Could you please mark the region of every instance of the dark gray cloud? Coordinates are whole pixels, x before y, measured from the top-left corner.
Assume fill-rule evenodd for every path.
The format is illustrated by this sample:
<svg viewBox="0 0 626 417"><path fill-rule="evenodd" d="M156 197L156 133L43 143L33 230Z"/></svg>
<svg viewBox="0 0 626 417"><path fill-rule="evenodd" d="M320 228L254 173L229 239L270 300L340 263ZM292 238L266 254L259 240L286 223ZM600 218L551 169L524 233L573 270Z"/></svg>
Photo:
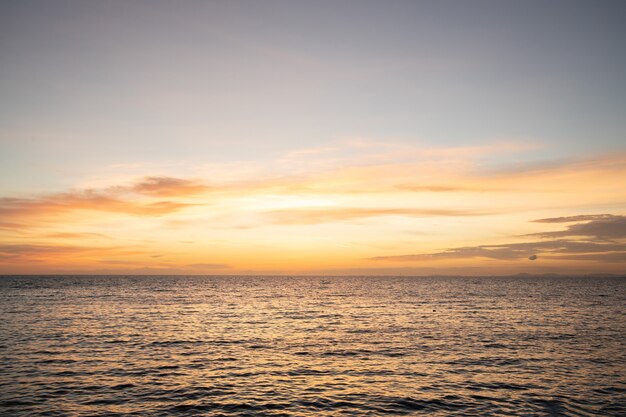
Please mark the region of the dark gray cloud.
<svg viewBox="0 0 626 417"><path fill-rule="evenodd" d="M578 222L598 220L608 220L623 217L623 216L608 214L598 214L596 215L581 215L561 217L551 218L547 218L534 220L531 222L544 223L559 223Z"/></svg>
<svg viewBox="0 0 626 417"><path fill-rule="evenodd" d="M623 240L626 236L626 216L606 214L587 215L542 219L534 221L545 223L558 223L575 222L565 230L532 234L528 235L547 239L540 241L459 247L451 248L438 252L431 253L373 257L368 259L379 261L419 261L439 259L485 258L499 260L515 260L528 259L532 261L539 259L539 255L544 258L567 260L582 260L604 262L626 262L626 244Z"/></svg>
<svg viewBox="0 0 626 417"><path fill-rule="evenodd" d="M536 220L535 222L551 223L578 222L568 226L566 230L536 233L528 235L545 238L570 237L583 237L599 239L601 240L626 238L626 216L602 214L603 215L588 215Z"/></svg>
<svg viewBox="0 0 626 417"><path fill-rule="evenodd" d="M626 251L626 244L618 243L608 243L586 242L567 240L554 240L552 241L545 241L491 245L485 245L451 248L441 252L425 254L400 255L396 256L384 256L369 258L373 260L416 261L420 260L437 259L457 259L481 257L502 260L511 260L527 258L535 256L539 253L558 255L567 254L582 254Z"/></svg>
<svg viewBox="0 0 626 417"><path fill-rule="evenodd" d="M585 260L601 262L613 262L617 263L626 262L626 251L622 252L601 253L591 254L586 254L570 255L560 256L559 259L572 260Z"/></svg>

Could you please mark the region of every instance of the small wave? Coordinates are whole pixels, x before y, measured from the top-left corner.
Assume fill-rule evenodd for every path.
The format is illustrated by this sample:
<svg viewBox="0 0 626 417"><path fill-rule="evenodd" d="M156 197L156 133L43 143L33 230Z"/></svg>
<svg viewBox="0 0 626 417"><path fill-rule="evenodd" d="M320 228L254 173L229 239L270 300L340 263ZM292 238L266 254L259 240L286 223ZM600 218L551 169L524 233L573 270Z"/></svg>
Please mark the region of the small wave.
<svg viewBox="0 0 626 417"><path fill-rule="evenodd" d="M168 341L155 341L150 343L150 346L161 346L168 347L166 346L187 345L192 345L205 343L203 341L193 340L170 340Z"/></svg>
<svg viewBox="0 0 626 417"><path fill-rule="evenodd" d="M441 399L436 398L426 399L418 399L410 397L394 398L386 398L383 403L385 407L403 411L419 411L421 410L429 412L440 411L442 410L451 411L462 409L467 407L467 404L458 401L460 397L454 396L448 396Z"/></svg>
<svg viewBox="0 0 626 417"><path fill-rule="evenodd" d="M47 359L43 360L36 361L33 363L42 364L70 364L78 362L76 360L68 359Z"/></svg>
<svg viewBox="0 0 626 417"><path fill-rule="evenodd" d="M107 340L102 343L109 344L126 344L132 341L129 340L127 339L115 339L111 340Z"/></svg>
<svg viewBox="0 0 626 417"><path fill-rule="evenodd" d="M483 346L487 348L499 348L497 349L509 348L509 346L501 343L485 343Z"/></svg>
<svg viewBox="0 0 626 417"><path fill-rule="evenodd" d="M154 369L161 370L170 370L178 369L182 368L178 365L164 365L156 368Z"/></svg>
<svg viewBox="0 0 626 417"><path fill-rule="evenodd" d="M65 352L57 351L43 350L39 350L32 353L35 355L60 355L64 353Z"/></svg>
<svg viewBox="0 0 626 417"><path fill-rule="evenodd" d="M530 399L530 403L538 405L541 408L548 412L550 416L556 416L563 415L564 408L563 404L560 400L554 399L543 399L537 398L539 399Z"/></svg>
<svg viewBox="0 0 626 417"><path fill-rule="evenodd" d="M69 371L63 371L51 373L51 375L56 376L66 377L67 376L76 376L80 374L84 374L85 373L80 373L73 371Z"/></svg>
<svg viewBox="0 0 626 417"><path fill-rule="evenodd" d="M180 413L205 412L209 412L214 410L217 408L211 404L179 404L168 408L164 410L168 415L171 413L179 414Z"/></svg>
<svg viewBox="0 0 626 417"><path fill-rule="evenodd" d="M324 398L320 398L315 400L298 400L295 404L299 406L307 409L328 410L334 410L342 408L357 408L358 404L354 402L347 401L341 400L334 401L329 399Z"/></svg>
<svg viewBox="0 0 626 417"><path fill-rule="evenodd" d="M492 390L509 390L520 391L527 390L538 387L529 384L523 385L511 383L499 382L493 382L491 383L482 383L471 386L470 389L483 390L481 389Z"/></svg>
<svg viewBox="0 0 626 417"><path fill-rule="evenodd" d="M9 400L0 401L0 406L5 407L12 407L29 406L36 405L37 403L33 401L24 400L11 399Z"/></svg>
<svg viewBox="0 0 626 417"><path fill-rule="evenodd" d="M365 349L359 349L355 350L337 350L327 351L321 354L324 356L331 356L350 357L364 355L369 355L374 353L373 351Z"/></svg>
<svg viewBox="0 0 626 417"><path fill-rule="evenodd" d="M471 366L482 367L493 367L514 366L524 365L525 361L524 359L516 358L507 358L498 357L494 358L465 358L453 360L444 362L449 365L453 365L465 367Z"/></svg>
<svg viewBox="0 0 626 417"><path fill-rule="evenodd" d="M122 383L124 384L120 384L110 387L110 389L117 390L122 390L136 387L136 385L132 383Z"/></svg>
<svg viewBox="0 0 626 417"><path fill-rule="evenodd" d="M90 400L83 403L83 404L88 405L112 405L121 404L125 403L125 400L120 398L100 398L98 399Z"/></svg>
<svg viewBox="0 0 626 417"><path fill-rule="evenodd" d="M602 394L621 394L626 393L626 388L622 387L603 387L605 388L600 388L593 390L596 392Z"/></svg>

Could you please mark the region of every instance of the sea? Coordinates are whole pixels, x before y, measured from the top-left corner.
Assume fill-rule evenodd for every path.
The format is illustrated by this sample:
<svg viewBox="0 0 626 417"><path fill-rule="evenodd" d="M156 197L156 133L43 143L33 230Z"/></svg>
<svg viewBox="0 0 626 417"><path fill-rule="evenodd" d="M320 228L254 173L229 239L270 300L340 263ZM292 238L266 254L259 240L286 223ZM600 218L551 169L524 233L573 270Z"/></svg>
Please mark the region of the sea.
<svg viewBox="0 0 626 417"><path fill-rule="evenodd" d="M383 416L387 415L470 416L626 416L626 277L400 277L206 276L1 276L0 281L0 416Z"/></svg>

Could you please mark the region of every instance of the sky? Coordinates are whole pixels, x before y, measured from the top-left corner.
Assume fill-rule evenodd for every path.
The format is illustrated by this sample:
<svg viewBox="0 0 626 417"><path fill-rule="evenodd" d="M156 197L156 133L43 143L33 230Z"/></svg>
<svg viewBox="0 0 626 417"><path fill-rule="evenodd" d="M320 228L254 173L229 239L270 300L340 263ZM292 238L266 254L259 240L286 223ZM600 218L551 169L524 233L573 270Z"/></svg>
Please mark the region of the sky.
<svg viewBox="0 0 626 417"><path fill-rule="evenodd" d="M300 1L24 1L0 2L0 274L244 274L389 275L626 274L626 2L605 0L587 1Z"/></svg>

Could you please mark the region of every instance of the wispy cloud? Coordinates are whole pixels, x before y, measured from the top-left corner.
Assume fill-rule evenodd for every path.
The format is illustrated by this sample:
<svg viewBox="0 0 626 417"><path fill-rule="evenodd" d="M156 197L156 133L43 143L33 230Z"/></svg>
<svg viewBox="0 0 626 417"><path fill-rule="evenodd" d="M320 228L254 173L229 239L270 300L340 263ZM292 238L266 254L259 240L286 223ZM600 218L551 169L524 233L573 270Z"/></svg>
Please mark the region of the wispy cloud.
<svg viewBox="0 0 626 417"><path fill-rule="evenodd" d="M127 247L93 247L70 245L63 245L41 244L16 244L9 243L5 244L0 244L0 259L15 261L23 261L34 262L46 260L57 260L67 256L77 257L84 256L94 257L116 255L131 255L144 254L144 251Z"/></svg>
<svg viewBox="0 0 626 417"><path fill-rule="evenodd" d="M276 210L264 213L271 223L288 225L301 224L312 224L339 221L352 220L370 217L387 216L423 217L474 216L485 215L489 213L466 210L424 209L390 208L367 208L346 207L342 208L304 209Z"/></svg>
<svg viewBox="0 0 626 417"><path fill-rule="evenodd" d="M610 214L598 214L596 215L581 215L560 217L552 218L547 218L534 220L531 222L540 223L560 223L581 222L586 221L605 220L609 220L624 217Z"/></svg>
<svg viewBox="0 0 626 417"><path fill-rule="evenodd" d="M301 173L301 168L330 169L346 166L368 166L380 164L399 163L429 163L435 161L440 164L455 163L465 163L487 157L523 152L540 147L537 143L505 140L477 146L422 146L390 140L384 141L365 138L346 138L331 146L323 146L315 148L299 149L288 152L278 159L277 163L282 167L294 169Z"/></svg>
<svg viewBox="0 0 626 417"><path fill-rule="evenodd" d="M626 250L621 252L602 253L592 254L587 254L569 255L561 256L558 258L564 260L587 261L603 262L616 263L626 263Z"/></svg>
<svg viewBox="0 0 626 417"><path fill-rule="evenodd" d="M506 191L506 188L484 187L461 186L449 185L436 185L414 184L403 184L395 186L398 190L416 192L435 192L439 193L460 192L489 192Z"/></svg>
<svg viewBox="0 0 626 417"><path fill-rule="evenodd" d="M26 229L35 225L52 221L72 212L86 211L123 214L128 215L146 217L161 216L177 212L185 208L199 204L179 200L147 199L140 199L126 196L124 187L119 187L102 190L80 190L22 198L0 198L0 217L4 219L0 224L0 228L14 232ZM154 197L162 197L166 194L175 192L171 185L161 189L156 184L141 182L131 188L149 189L154 193ZM187 184L175 189L180 195L182 190L196 190L195 186ZM152 189L151 184L158 188Z"/></svg>
<svg viewBox="0 0 626 417"><path fill-rule="evenodd" d="M0 220L0 230L11 231L19 231L24 229L25 225L24 224L8 221L4 221ZM1 212L1 202L2 200L0 198L0 214Z"/></svg>
<svg viewBox="0 0 626 417"><path fill-rule="evenodd" d="M18 221L25 218L42 217L49 217L73 211L91 211L117 213L139 216L159 216L176 212L188 207L198 204L185 201L179 198L205 192L210 188L194 180L188 180L170 177L144 177L132 184L112 186L101 189L74 190L66 192L40 195L24 198L14 198L6 197L0 198L0 228L9 229L17 229L27 226L27 222ZM127 195L132 192L138 195Z"/></svg>
<svg viewBox="0 0 626 417"><path fill-rule="evenodd" d="M44 235L45 238L62 239L86 239L84 238L93 239L109 239L109 237L105 235L100 233L84 232L56 232L54 233L49 233Z"/></svg>
<svg viewBox="0 0 626 417"><path fill-rule="evenodd" d="M203 193L209 190L211 188L196 180L192 180L169 177L146 177L129 188L133 191L142 194L161 197L190 196Z"/></svg>
<svg viewBox="0 0 626 417"><path fill-rule="evenodd" d="M142 216L156 216L174 212L191 205L173 201L139 202L127 200L94 191L81 191L75 192L63 193L30 198L0 198L0 216L14 217L43 214L47 215L77 210L86 210L123 213Z"/></svg>

